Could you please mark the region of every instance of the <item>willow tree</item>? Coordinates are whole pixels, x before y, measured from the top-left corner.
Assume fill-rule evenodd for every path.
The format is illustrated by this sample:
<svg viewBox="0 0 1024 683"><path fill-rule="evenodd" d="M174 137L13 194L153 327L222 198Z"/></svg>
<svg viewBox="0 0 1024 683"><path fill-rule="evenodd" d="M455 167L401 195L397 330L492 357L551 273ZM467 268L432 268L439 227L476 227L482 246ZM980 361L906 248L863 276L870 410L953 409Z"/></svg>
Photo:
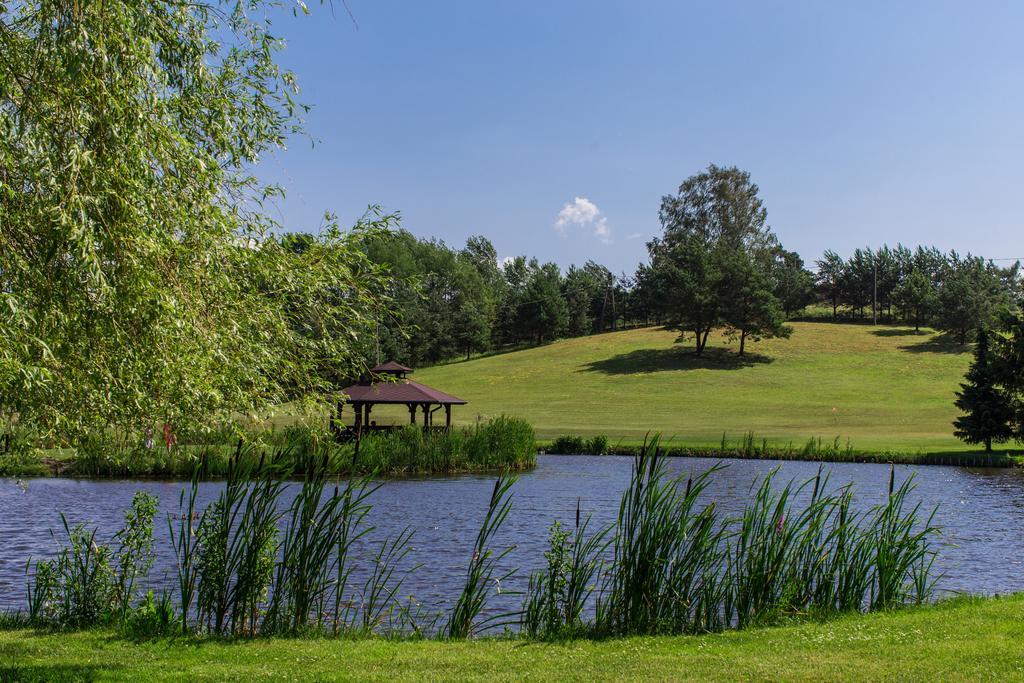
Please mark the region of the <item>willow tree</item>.
<svg viewBox="0 0 1024 683"><path fill-rule="evenodd" d="M271 34L268 16L277 12L258 0L240 3L169 0L27 0L0 3L0 413L19 416L60 441L109 426L129 429L159 421L196 428L299 397L315 402L332 399L333 377L358 363L359 338L384 305L381 271L366 261L354 246L361 232L386 228L393 218L372 212L351 232L329 224L306 250L296 251L281 244L261 207L280 190L261 184L252 170L259 160L300 130L302 107L296 103L295 80L274 61L282 43Z"/></svg>

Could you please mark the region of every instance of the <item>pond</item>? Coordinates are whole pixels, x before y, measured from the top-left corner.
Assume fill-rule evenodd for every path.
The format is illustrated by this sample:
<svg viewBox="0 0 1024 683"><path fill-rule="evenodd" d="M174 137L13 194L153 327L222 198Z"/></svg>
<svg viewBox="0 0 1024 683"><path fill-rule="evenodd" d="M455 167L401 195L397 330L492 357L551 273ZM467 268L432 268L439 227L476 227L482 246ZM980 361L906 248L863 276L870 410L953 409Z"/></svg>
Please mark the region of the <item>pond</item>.
<svg viewBox="0 0 1024 683"><path fill-rule="evenodd" d="M913 472L918 486L910 498L929 510L938 504L935 522L942 527L938 586L942 592L989 594L1024 590L1024 472L1014 469L980 469L897 466L897 485ZM99 527L101 539L110 537L122 524L124 512L137 490L145 490L159 497L161 512L155 525L157 560L147 583L153 588L172 587L176 579L173 552L168 541L166 513L176 511L183 482L50 479L0 479L0 610L25 607L26 559L51 557L58 547L49 530L59 531L61 511L71 523L82 522ZM436 612L450 607L460 591L465 569L494 481L490 475L387 480L374 495L370 520L377 528L368 540L394 535L409 525L415 532L410 560L421 565L407 580L402 591ZM517 546L502 562L504 569L519 568L518 573L506 582L495 606L517 608L520 600L508 593L525 588L530 569L543 565L548 527L556 518L571 526L578 497L584 515L592 514L596 526L615 519L620 496L629 481L632 458L609 456L539 456L537 468L520 476L513 489L513 509L496 542L497 547ZM779 481L814 477L818 463L729 460L704 495L729 514L738 513L750 498L752 485L775 467L781 468ZM865 508L885 500L890 467L870 464L827 464L832 486L853 483L858 507ZM711 459L670 458L669 469L680 474L701 472L719 462ZM210 502L224 484L212 481L201 486L200 505ZM365 546L360 553L367 558L373 549Z"/></svg>

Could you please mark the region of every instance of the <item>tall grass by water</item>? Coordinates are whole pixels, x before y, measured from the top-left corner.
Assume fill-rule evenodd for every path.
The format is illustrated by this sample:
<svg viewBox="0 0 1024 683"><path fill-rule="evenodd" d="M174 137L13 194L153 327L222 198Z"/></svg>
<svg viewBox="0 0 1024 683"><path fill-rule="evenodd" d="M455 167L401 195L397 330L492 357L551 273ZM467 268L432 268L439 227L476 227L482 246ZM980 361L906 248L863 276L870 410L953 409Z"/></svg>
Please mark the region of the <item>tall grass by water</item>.
<svg viewBox="0 0 1024 683"><path fill-rule="evenodd" d="M716 445L699 446L668 439L662 441L662 449L669 457L693 457L739 459L763 459L831 462L871 462L924 465L995 467L1008 467L1019 466L1023 463L1018 452L995 453L954 451L944 452L926 452L910 450L866 450L856 447L850 439L813 437L801 442L777 443L749 431L735 439L724 433ZM603 434L587 438L576 435L559 436L548 443L541 442L541 452L554 455L617 455L636 456L645 446L639 443L612 442Z"/></svg>
<svg viewBox="0 0 1024 683"><path fill-rule="evenodd" d="M167 519L178 571L175 588L160 596L142 595L136 587L151 563L152 503L138 498L113 546L102 542L96 530L66 526L58 558L29 565L28 613L8 621L52 628L81 628L101 624L117 625L132 635L170 633L245 638L278 635L472 637L517 624L522 637L540 639L710 632L769 623L778 619L886 609L927 601L933 592L936 529L920 506L911 504L912 478L897 486L893 473L883 502L869 509L856 508L850 487L832 488L823 469L811 481L779 483L775 472L755 484L750 501L738 518L722 515L707 492L724 465L683 479L670 475L658 438L651 440L637 456L614 524L594 529L578 509L572 530L556 523L547 531L549 550L537 562L518 610L494 612L487 604L518 568L505 564L510 548L497 544L500 529L513 513L514 476L502 475L495 482L466 568L462 588L446 614L401 598L402 585L415 570L412 527L371 543L374 481L368 478L334 479L327 455L305 462L296 497L285 503L283 480L294 457L284 448L258 455L238 446L219 496L203 509L197 509L198 474L180 494L178 510ZM355 547L362 547L360 579L354 581Z"/></svg>
<svg viewBox="0 0 1024 683"><path fill-rule="evenodd" d="M426 430L412 425L394 430L369 433L360 440L358 452L354 443L337 443L333 434L323 426L296 425L277 430L247 432L242 441L257 447L245 449L241 456L256 458L263 449L278 449L281 465L294 475L301 476L307 463L324 461L331 474L344 476L372 474L398 476L530 469L536 464L536 445L532 427L522 419L499 416L468 427ZM204 477L225 478L237 456L239 438L236 433L225 430L201 438L197 435L169 449L162 443L147 443L140 435L96 434L84 439L69 457L58 459L35 452L23 442L15 455L0 455L0 474L40 475L53 473L93 477L137 477L190 478L198 467Z"/></svg>
<svg viewBox="0 0 1024 683"><path fill-rule="evenodd" d="M828 480L821 470L811 481L774 486L775 472L764 479L737 521L721 517L713 503L697 504L717 468L685 481L669 478L657 439L636 456L631 484L623 496L618 519L613 558L605 590L598 601L595 631L611 635L703 632L767 622L786 615L826 616L847 611L881 609L925 601L932 593L936 529L919 507L907 505L913 486L911 478L895 489L891 478L886 502L860 514L852 511L853 492L847 487L827 494ZM809 489L808 503L798 507L796 500Z"/></svg>

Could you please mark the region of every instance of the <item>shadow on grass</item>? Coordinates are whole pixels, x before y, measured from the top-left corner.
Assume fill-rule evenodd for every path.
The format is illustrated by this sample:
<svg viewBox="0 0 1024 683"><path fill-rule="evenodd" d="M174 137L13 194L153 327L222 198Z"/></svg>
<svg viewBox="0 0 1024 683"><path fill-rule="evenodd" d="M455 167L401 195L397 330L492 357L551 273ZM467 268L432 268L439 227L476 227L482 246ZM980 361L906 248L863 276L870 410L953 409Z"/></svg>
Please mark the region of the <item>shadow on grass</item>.
<svg viewBox="0 0 1024 683"><path fill-rule="evenodd" d="M918 343L912 344L905 344L898 347L900 350L912 353L932 353L961 354L970 350L969 345L961 344L953 335L947 334L941 334L941 335L930 337Z"/></svg>
<svg viewBox="0 0 1024 683"><path fill-rule="evenodd" d="M889 328L887 329L881 329L872 331L871 334L880 337L911 337L918 336L922 337L931 336L931 332L917 331L907 328Z"/></svg>
<svg viewBox="0 0 1024 683"><path fill-rule="evenodd" d="M698 356L693 349L668 348L664 349L642 349L618 355L586 364L581 371L598 372L615 375L701 369L732 370L770 363L773 359L767 356L750 352L740 355L736 352L717 347L705 349L704 353Z"/></svg>
<svg viewBox="0 0 1024 683"><path fill-rule="evenodd" d="M37 664L35 665L0 665L0 681L89 681L98 679L101 674L108 676L115 672L118 667L107 665L59 664Z"/></svg>

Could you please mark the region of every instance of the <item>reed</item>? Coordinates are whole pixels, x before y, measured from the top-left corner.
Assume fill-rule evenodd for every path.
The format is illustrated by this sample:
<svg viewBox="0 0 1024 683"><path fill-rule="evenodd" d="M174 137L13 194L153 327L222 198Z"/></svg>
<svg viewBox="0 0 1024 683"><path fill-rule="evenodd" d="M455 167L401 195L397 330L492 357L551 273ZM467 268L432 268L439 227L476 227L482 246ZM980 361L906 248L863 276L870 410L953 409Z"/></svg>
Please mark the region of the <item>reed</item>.
<svg viewBox="0 0 1024 683"><path fill-rule="evenodd" d="M352 467L347 473L372 471L390 474L411 474L522 470L533 467L536 463L536 448L533 430L529 424L519 419L500 416L467 429L427 430L411 425L399 429L370 435L362 440L358 457L352 459Z"/></svg>
<svg viewBox="0 0 1024 683"><path fill-rule="evenodd" d="M495 577L497 566L515 546L511 546L497 553L491 547L494 536L506 519L511 509L510 490L517 479L503 474L496 479L489 501L487 511L475 542L461 593L449 617L446 629L447 637L455 639L467 638L514 615L504 613L478 620L485 607L492 582L500 589L500 584L515 573L515 569Z"/></svg>
<svg viewBox="0 0 1024 683"><path fill-rule="evenodd" d="M609 544L610 526L601 528L588 535L589 516L581 522L580 504L577 500L575 531L571 533L563 529L557 520L549 530L549 549L545 554L547 569L531 573L520 622L524 634L531 638L554 639L571 637L586 631L583 621L583 612L596 587L596 579L603 567L602 556Z"/></svg>
<svg viewBox="0 0 1024 683"><path fill-rule="evenodd" d="M167 520L170 540L175 555L179 596L180 622L182 635L188 634L189 628L189 616L197 594L198 568L195 559L196 538L195 525L197 518L196 505L199 488L200 468L196 468L187 489L183 489L179 495L179 506L177 515L168 514Z"/></svg>
<svg viewBox="0 0 1024 683"><path fill-rule="evenodd" d="M851 512L852 494L848 488L828 493L828 477L821 472L807 482L775 486L777 469L762 480L738 521L721 519L712 504L701 507L696 501L719 467L684 482L668 477L656 438L636 456L631 484L622 497L608 581L597 603L595 632L607 635L682 633L737 628L772 621L783 615L815 614L821 616L847 611L882 609L923 601L931 594L934 580L932 571L936 555L932 540L938 531L917 506L909 507L906 501L913 488L912 476L896 489L891 479L887 502L861 514ZM796 501L809 495L809 501L801 505Z"/></svg>
<svg viewBox="0 0 1024 683"><path fill-rule="evenodd" d="M656 438L647 443L635 460L631 483L622 496L613 546L613 560L597 608L595 628L598 633L609 635L675 633L715 630L722 626L723 574L725 525L718 520L713 503L698 510L698 500L718 466L685 483L667 476L663 455Z"/></svg>
<svg viewBox="0 0 1024 683"><path fill-rule="evenodd" d="M63 533L57 558L28 565L28 620L37 626L84 627L113 622L136 634L166 633L172 624L184 634L238 637L311 634L396 637L436 635L455 639L518 623L524 637L538 639L696 633L763 624L784 617L886 609L923 602L934 593L935 518L911 503L913 477L897 485L892 469L885 502L859 512L849 487L833 488L823 468L809 481L779 483L777 469L752 486L751 501L734 520L720 513L713 502L703 502L722 464L693 477L671 476L657 436L638 452L613 525L592 531L577 502L575 527L570 531L557 522L549 530L543 566L532 573L519 611L495 613L487 607L491 596L517 570L504 566L511 548L495 548L498 533L511 513L514 477L506 472L496 479L468 561L461 590L440 630L436 613L413 600L403 603L398 596L415 566L412 554L412 528L369 545L371 497L378 485L370 477L332 482L336 453L326 448L298 456L287 445L270 453L238 443L228 463L226 481L217 498L200 511L197 502L204 463L199 463L190 485L180 493L177 514L167 516L170 541L177 563L177 596L151 594L136 605L138 586L152 563L152 523L156 500L138 494L113 545L98 542L97 532L62 519ZM285 480L296 466L304 474L294 498L284 503Z"/></svg>
<svg viewBox="0 0 1024 683"><path fill-rule="evenodd" d="M577 455L581 454L592 455L603 455L609 453L609 445L608 438L603 435L596 435L587 439L580 436L570 435L568 436L560 436L553 440L546 450L547 453L563 455Z"/></svg>
<svg viewBox="0 0 1024 683"><path fill-rule="evenodd" d="M345 559L352 542L349 530L360 522L370 508L365 501L371 490L365 481L347 483L344 495L340 495L337 487L324 501L327 482L327 471L322 462L320 467L306 467L302 486L285 515L287 522L283 535L281 559L276 568L275 587L263 626L263 632L277 634L299 634L319 627L332 581L332 577L337 576L337 586L345 586ZM333 613L338 614L341 591L337 591ZM339 574L333 573L333 564L339 557Z"/></svg>
<svg viewBox="0 0 1024 683"><path fill-rule="evenodd" d="M218 498L198 514L194 508L200 479L195 477L187 494L183 491L179 503L178 530L169 518L178 564L182 631L203 631L215 636L294 635L317 633L369 635L387 629L393 612L403 609L396 598L408 574L418 567L402 569L411 550L411 529L383 541L371 561L367 579L358 586L351 586L353 548L374 528L365 522L371 508L368 499L377 487L369 478L350 480L327 493L333 452L323 449L318 456L304 455L302 485L288 506L281 502L285 482L296 459L290 445L256 459L240 443L229 467L225 484Z"/></svg>

